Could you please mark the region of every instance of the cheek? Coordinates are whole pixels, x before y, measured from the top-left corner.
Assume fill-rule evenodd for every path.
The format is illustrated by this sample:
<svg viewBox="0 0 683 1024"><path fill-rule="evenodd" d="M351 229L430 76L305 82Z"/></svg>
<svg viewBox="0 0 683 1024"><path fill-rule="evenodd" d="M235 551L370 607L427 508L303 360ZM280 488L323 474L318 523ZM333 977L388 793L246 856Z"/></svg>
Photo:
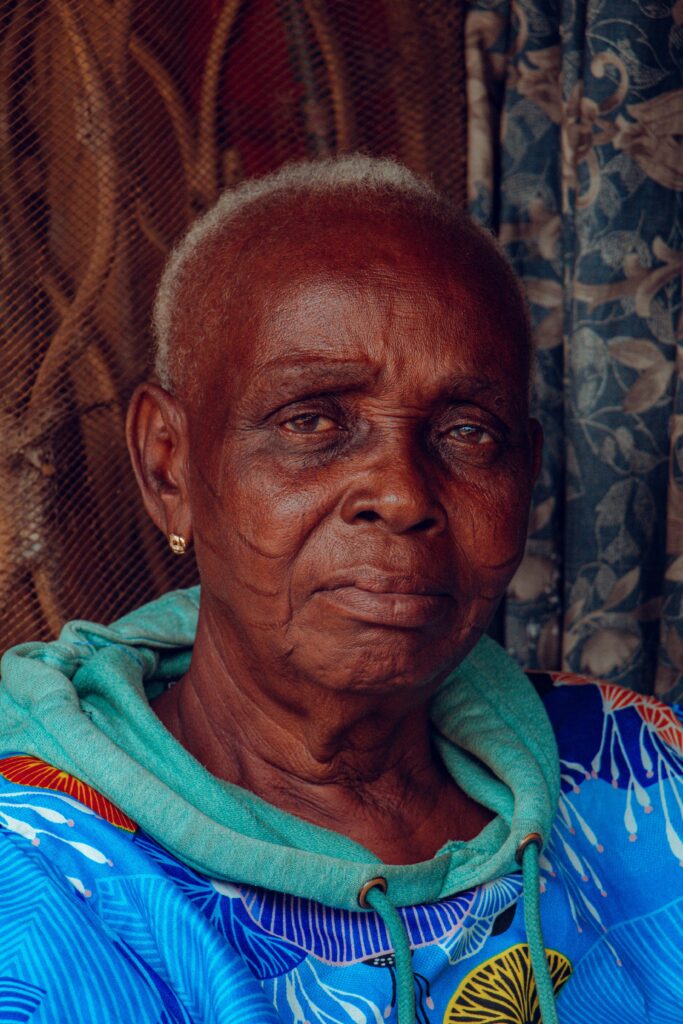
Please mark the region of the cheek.
<svg viewBox="0 0 683 1024"><path fill-rule="evenodd" d="M492 484L479 483L475 486L461 487L453 498L453 512L457 520L457 527L453 530L455 553L455 575L459 591L461 619L457 635L466 640L457 657L463 657L474 640L487 629L496 608L520 562L524 551L528 518L528 500L523 485L509 478Z"/></svg>
<svg viewBox="0 0 683 1024"><path fill-rule="evenodd" d="M224 460L217 490L202 485L200 500L192 502L197 555L202 582L208 583L213 579L225 591L234 587L247 588L254 594L270 600L278 595L288 596L291 567L310 536L327 513L326 496L306 480L306 474L298 474L296 483L290 480L276 461L261 457L257 460Z"/></svg>
<svg viewBox="0 0 683 1024"><path fill-rule="evenodd" d="M462 558L470 568L473 586L491 596L501 594L511 578L523 554L528 522L529 488L524 485L524 476L506 472L484 481L462 484L452 492L449 513L455 523L454 536Z"/></svg>

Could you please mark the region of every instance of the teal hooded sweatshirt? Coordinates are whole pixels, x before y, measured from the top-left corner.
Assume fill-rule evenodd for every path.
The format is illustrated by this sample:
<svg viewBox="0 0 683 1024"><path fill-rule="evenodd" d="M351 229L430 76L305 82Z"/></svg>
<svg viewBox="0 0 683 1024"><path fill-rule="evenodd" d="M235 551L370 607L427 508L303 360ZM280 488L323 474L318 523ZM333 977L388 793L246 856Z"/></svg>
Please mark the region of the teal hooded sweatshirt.
<svg viewBox="0 0 683 1024"><path fill-rule="evenodd" d="M525 675L499 646L485 636L445 681L431 703L434 742L449 772L466 793L493 812L494 818L471 842L449 841L430 861L404 866L389 865L352 840L281 811L243 789L212 776L167 731L149 707L149 701L188 669L197 622L199 593L197 588L171 593L108 626L79 621L68 624L54 643L24 643L7 652L1 661L0 708L0 751L31 754L77 777L108 798L178 860L210 878L262 887L357 912L359 893L372 879L381 878L368 892L366 907L381 914L395 946L400 1024L414 1021L410 951L396 908L434 902L523 868L528 939L545 1024L555 1019L538 916L538 849L549 836L559 798L559 763L555 739L543 705Z"/></svg>

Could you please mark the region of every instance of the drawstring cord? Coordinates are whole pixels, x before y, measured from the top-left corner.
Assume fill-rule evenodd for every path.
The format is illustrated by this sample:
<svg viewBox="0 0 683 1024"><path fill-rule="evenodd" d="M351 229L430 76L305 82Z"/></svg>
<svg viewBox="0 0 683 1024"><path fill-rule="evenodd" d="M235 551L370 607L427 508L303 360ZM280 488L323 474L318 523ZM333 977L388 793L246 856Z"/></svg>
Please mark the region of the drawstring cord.
<svg viewBox="0 0 683 1024"><path fill-rule="evenodd" d="M543 838L537 833L530 833L519 845L516 858L522 869L524 900L524 920L532 970L536 987L542 1024L559 1024L555 1002L554 989L547 959L541 924L539 854ZM415 1024L416 1002L411 952L407 932L399 914L386 893L387 885L385 878L378 877L370 880L363 888L359 896L359 904L365 909L372 908L385 924L394 951L396 971L398 1024Z"/></svg>
<svg viewBox="0 0 683 1024"><path fill-rule="evenodd" d="M396 965L398 1024L415 1024L416 1012L415 990L410 947L406 930L398 912L380 886L374 886L365 893L365 902L376 911L386 927L393 947Z"/></svg>
<svg viewBox="0 0 683 1024"><path fill-rule="evenodd" d="M521 860L524 898L524 920L531 963L537 991L542 1024L558 1024L553 985L546 954L542 931L540 909L539 840L523 841L518 850L518 861Z"/></svg>

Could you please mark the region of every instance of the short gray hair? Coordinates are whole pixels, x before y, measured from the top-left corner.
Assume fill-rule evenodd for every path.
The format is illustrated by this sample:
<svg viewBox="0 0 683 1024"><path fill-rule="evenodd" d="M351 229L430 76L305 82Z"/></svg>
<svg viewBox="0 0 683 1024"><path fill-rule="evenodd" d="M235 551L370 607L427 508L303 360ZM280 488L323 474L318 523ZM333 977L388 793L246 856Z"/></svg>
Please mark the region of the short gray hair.
<svg viewBox="0 0 683 1024"><path fill-rule="evenodd" d="M287 165L261 179L246 181L235 188L224 192L212 208L196 220L172 251L159 284L153 309L153 328L156 346L155 371L162 386L172 390L175 360L172 351L175 313L177 308L183 271L194 259L204 244L217 235L227 231L231 222L247 207L280 194L292 195L298 193L317 194L351 190L364 193L389 192L439 205L440 197L431 186L395 161L355 155Z"/></svg>
<svg viewBox="0 0 683 1024"><path fill-rule="evenodd" d="M342 193L371 198L380 194L414 202L437 217L457 221L459 216L472 233L483 235L494 248L499 248L492 236L454 208L449 201L428 183L394 160L354 154L307 162L288 164L260 179L246 181L222 194L213 207L195 221L173 250L167 262L159 284L153 308L152 324L155 341L155 372L160 384L171 392L177 385L183 355L176 351L175 338L179 310L185 288L184 274L196 261L202 249L221 235L228 234L230 227L245 210L277 196L288 199L301 193L307 196ZM505 256L498 250L519 295L520 291Z"/></svg>

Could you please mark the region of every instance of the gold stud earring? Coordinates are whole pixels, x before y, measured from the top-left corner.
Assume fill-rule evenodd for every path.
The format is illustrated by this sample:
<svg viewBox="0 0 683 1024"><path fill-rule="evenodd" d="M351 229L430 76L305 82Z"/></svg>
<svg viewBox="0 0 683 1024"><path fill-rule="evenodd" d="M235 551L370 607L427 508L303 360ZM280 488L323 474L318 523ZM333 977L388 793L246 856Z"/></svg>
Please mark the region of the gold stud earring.
<svg viewBox="0 0 683 1024"><path fill-rule="evenodd" d="M171 532L168 536L169 547L174 554L181 556L187 552L187 541L183 536Z"/></svg>

